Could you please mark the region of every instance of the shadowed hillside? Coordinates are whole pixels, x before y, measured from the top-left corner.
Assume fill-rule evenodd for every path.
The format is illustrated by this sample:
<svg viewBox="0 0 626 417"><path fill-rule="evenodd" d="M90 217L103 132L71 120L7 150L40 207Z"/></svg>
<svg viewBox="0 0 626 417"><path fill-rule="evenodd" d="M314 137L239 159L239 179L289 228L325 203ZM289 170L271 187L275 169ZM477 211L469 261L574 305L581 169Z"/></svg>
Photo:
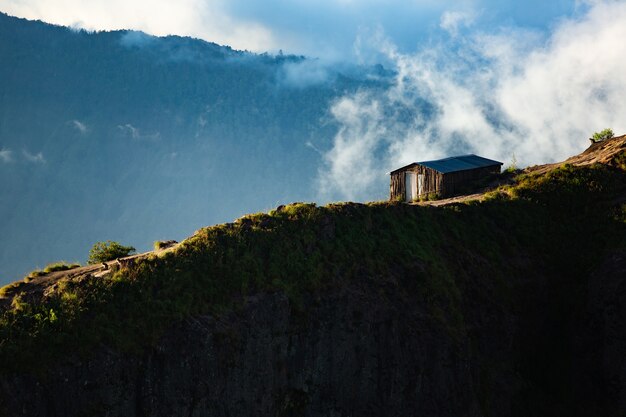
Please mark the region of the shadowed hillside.
<svg viewBox="0 0 626 417"><path fill-rule="evenodd" d="M626 137L608 140L600 149L614 149L602 162L576 166L569 163L522 175L478 201L435 207L390 203L316 205L299 203L281 206L271 212L245 216L232 223L203 228L177 246L136 257L116 268L57 272L33 281L5 287L0 335L1 384L0 409L7 415L52 415L171 416L185 415L428 416L621 416L626 406L625 322L623 285L626 278Z"/></svg>

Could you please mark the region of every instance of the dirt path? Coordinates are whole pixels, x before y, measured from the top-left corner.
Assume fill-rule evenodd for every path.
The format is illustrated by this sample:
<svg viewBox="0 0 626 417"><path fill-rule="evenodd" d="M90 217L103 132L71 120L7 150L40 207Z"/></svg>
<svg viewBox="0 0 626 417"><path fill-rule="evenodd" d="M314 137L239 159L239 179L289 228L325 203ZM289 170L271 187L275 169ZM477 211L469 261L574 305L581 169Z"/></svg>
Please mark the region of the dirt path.
<svg viewBox="0 0 626 417"><path fill-rule="evenodd" d="M439 207L448 205L452 204L463 203L469 201L475 201L473 200L481 201L490 189L486 191L469 195L458 196L445 199L430 201L415 203L421 205L425 205Z"/></svg>

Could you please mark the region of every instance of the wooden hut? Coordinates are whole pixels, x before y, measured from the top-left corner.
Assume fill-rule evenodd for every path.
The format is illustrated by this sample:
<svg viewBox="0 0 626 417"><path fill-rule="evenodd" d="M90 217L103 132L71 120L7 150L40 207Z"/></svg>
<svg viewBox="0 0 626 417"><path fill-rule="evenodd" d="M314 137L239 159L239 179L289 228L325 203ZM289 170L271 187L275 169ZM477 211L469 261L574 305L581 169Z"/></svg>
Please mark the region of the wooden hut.
<svg viewBox="0 0 626 417"><path fill-rule="evenodd" d="M433 195L439 197L446 197L470 192L477 182L484 180L500 172L503 163L471 154L431 161L417 162L390 172L390 200L413 201Z"/></svg>

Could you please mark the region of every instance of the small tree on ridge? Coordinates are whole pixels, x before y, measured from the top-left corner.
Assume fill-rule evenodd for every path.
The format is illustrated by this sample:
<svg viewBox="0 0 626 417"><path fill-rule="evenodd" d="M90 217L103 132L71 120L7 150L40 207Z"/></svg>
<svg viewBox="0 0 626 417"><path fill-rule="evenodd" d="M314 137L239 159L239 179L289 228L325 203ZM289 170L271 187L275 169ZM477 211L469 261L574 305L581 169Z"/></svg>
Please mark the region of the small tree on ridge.
<svg viewBox="0 0 626 417"><path fill-rule="evenodd" d="M595 132L591 138L591 141L595 143L596 142L600 142L614 137L614 133L610 127L599 132Z"/></svg>
<svg viewBox="0 0 626 417"><path fill-rule="evenodd" d="M131 253L135 252L135 248L131 246L124 246L117 242L113 241L108 241L104 242L98 242L94 244L89 253L88 264L95 264L109 261L130 255Z"/></svg>

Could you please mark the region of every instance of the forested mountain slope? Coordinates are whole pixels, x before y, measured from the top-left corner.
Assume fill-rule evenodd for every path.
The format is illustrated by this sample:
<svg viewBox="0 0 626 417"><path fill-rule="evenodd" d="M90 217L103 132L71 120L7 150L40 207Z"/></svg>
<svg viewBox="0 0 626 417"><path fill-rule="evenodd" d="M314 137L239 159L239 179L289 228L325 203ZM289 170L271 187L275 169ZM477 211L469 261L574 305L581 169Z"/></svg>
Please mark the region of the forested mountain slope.
<svg viewBox="0 0 626 417"><path fill-rule="evenodd" d="M316 199L315 176L322 160L317 150L327 148L337 129L327 114L331 101L339 95L361 88L377 88L385 83L385 72L379 68L318 68L318 61L302 57L258 55L198 40L173 36L158 39L138 32L121 31L92 33L15 18L0 13L0 201L0 235L0 277L5 283L52 259L84 262L89 247L98 240L112 239L127 242L145 251L157 239L180 239L202 225L229 220L231 216L270 208L284 202Z"/></svg>

